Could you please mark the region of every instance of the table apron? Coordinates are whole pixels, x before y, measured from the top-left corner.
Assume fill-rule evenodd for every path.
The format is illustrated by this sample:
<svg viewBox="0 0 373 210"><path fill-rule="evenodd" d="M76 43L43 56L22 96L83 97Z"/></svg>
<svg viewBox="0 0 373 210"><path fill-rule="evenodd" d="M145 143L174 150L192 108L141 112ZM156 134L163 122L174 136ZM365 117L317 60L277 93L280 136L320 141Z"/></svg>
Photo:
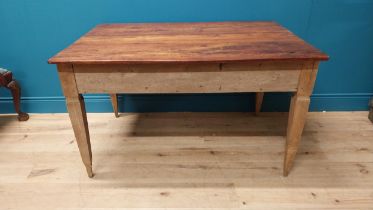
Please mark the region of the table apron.
<svg viewBox="0 0 373 210"><path fill-rule="evenodd" d="M219 93L242 92L296 92L298 87L299 77L303 66L298 63L272 63L270 64L206 64L184 65L97 65L74 65L74 71L78 93Z"/></svg>

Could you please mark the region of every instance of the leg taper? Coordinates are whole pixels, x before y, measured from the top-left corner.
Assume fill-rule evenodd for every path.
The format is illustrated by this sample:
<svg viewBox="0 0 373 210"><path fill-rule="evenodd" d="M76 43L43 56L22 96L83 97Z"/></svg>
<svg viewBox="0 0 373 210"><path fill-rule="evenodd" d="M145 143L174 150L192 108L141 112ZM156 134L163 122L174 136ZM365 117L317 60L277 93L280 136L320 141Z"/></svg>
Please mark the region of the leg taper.
<svg viewBox="0 0 373 210"><path fill-rule="evenodd" d="M305 123L306 119L306 115L307 115L310 102L310 98L306 96L296 96L296 95L292 97L291 102L289 114L287 133L286 142L284 165L283 172L284 176L287 176L293 164L294 159L297 152L300 141Z"/></svg>
<svg viewBox="0 0 373 210"><path fill-rule="evenodd" d="M283 175L286 176L288 175L293 165L293 162L297 152L306 120L310 102L310 96L313 90L314 85L318 69L318 62L313 62L309 63L304 63L303 68L300 75L299 80L297 91L292 97L291 102L289 114L286 143L284 162Z"/></svg>
<svg viewBox="0 0 373 210"><path fill-rule="evenodd" d="M258 115L260 113L263 101L264 95L264 93L262 92L257 92L256 94L255 109L255 114Z"/></svg>
<svg viewBox="0 0 373 210"><path fill-rule="evenodd" d="M118 108L118 101L117 94L110 94L112 105L115 116L117 118L119 117Z"/></svg>
<svg viewBox="0 0 373 210"><path fill-rule="evenodd" d="M80 152L82 160L86 168L89 177L93 177L92 166L92 156L90 140L89 132L86 113L83 96L79 95L79 97L73 97L75 98L70 97L66 98L67 107L76 139Z"/></svg>
<svg viewBox="0 0 373 210"><path fill-rule="evenodd" d="M89 177L93 177L92 164L92 156L90 140L89 132L86 113L84 101L82 95L78 93L74 72L72 65L68 64L59 64L58 69L63 91L66 99L67 108L74 132L75 136L79 149L82 160L86 168L87 173Z"/></svg>

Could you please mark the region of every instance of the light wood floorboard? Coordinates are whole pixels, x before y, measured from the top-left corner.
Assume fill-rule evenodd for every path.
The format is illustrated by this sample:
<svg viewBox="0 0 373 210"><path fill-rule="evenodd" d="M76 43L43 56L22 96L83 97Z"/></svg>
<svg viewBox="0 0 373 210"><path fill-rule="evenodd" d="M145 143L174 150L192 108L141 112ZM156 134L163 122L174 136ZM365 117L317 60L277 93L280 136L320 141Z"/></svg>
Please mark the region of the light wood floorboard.
<svg viewBox="0 0 373 210"><path fill-rule="evenodd" d="M96 176L92 179L88 178L80 157L68 116L64 114L31 114L29 122L18 122L15 116L0 115L0 209L64 209L68 210L107 209L252 209L274 209L278 210L301 209L373 209L373 126L367 118L368 112L332 112L330 113L309 113L300 149L289 177L282 177L282 168L287 120L287 113L262 113L258 116L248 113L163 113L141 114L121 114L119 118L114 118L112 114L88 114L93 154L93 169Z"/></svg>

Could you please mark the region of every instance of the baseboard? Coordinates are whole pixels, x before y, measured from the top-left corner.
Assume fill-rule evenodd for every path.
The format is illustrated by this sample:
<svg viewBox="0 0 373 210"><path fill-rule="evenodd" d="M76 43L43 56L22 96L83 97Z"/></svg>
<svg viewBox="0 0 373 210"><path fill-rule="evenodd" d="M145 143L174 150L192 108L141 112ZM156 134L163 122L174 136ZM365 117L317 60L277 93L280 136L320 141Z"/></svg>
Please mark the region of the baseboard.
<svg viewBox="0 0 373 210"><path fill-rule="evenodd" d="M369 110L369 100L373 97L373 93L365 93L363 94L316 94L312 95L311 100L310 110L313 111L365 111Z"/></svg>
<svg viewBox="0 0 373 210"><path fill-rule="evenodd" d="M254 99L253 94L187 94L183 95L124 95L119 97L120 109L121 112L186 112L190 111L195 112L246 112L254 110ZM310 110L313 111L363 111L368 110L369 99L373 97L373 93L365 94L315 94L312 96ZM57 97L26 97L21 100L22 110L29 113L62 113L66 112L65 101L63 96ZM265 96L263 107L263 111L287 111L289 106L290 94L280 94L270 93ZM87 112L112 112L112 109L109 97L105 95L87 95L85 97ZM14 113L13 104L11 98L5 97L0 99L0 113Z"/></svg>

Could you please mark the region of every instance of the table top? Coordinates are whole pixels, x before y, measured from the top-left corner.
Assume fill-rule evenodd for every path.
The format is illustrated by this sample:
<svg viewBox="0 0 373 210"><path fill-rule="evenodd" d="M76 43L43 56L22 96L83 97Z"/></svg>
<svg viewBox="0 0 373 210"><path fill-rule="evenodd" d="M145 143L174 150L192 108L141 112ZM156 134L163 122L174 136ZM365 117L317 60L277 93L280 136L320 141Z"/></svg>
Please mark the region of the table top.
<svg viewBox="0 0 373 210"><path fill-rule="evenodd" d="M162 63L205 62L218 62L222 63L229 62L262 61L293 60L328 60L328 56L304 41L280 25L274 22L208 22L204 23L156 23L134 24L107 24L99 25L78 40L70 46L47 61L52 64L64 63L83 64L99 64L116 63L129 64Z"/></svg>

